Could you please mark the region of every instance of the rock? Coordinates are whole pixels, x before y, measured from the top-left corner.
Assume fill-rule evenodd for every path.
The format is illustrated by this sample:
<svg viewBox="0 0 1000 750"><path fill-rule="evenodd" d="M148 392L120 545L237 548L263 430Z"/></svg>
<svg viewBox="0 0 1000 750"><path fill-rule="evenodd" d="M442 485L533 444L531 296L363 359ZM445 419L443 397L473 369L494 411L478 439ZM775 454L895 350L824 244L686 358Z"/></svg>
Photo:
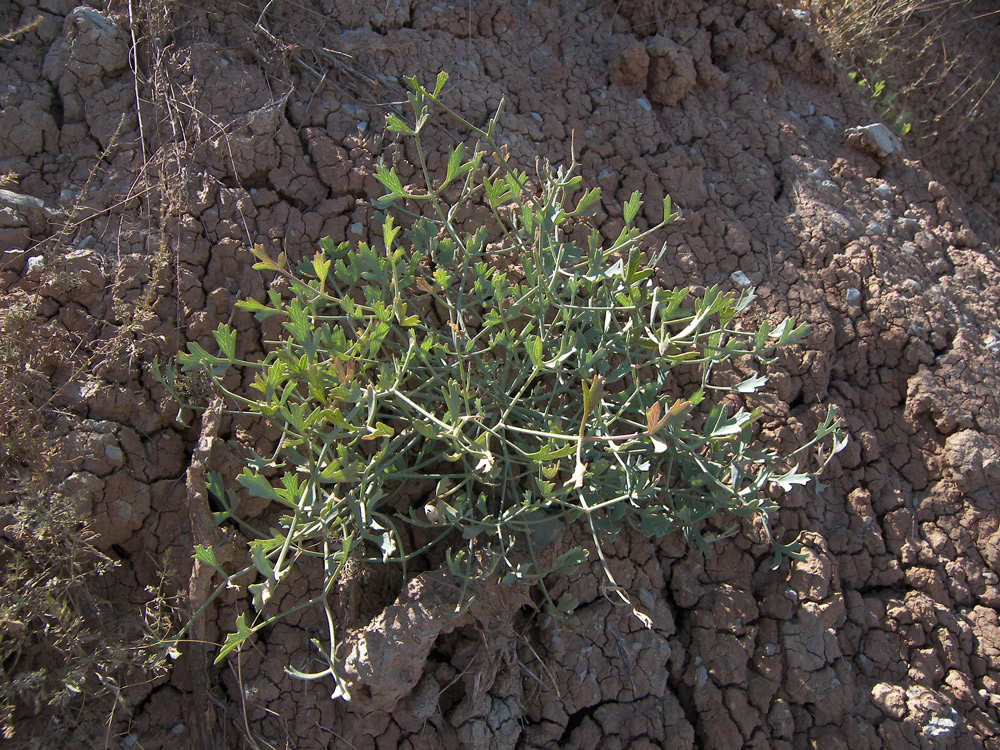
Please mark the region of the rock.
<svg viewBox="0 0 1000 750"><path fill-rule="evenodd" d="M0 188L0 228L29 227L33 233L43 233L49 222L66 218L66 214L62 210L48 206L45 202L35 197L18 193Z"/></svg>
<svg viewBox="0 0 1000 750"><path fill-rule="evenodd" d="M847 143L854 148L871 155L878 159L884 159L901 151L903 142L883 123L875 123L870 125L848 129L845 133Z"/></svg>

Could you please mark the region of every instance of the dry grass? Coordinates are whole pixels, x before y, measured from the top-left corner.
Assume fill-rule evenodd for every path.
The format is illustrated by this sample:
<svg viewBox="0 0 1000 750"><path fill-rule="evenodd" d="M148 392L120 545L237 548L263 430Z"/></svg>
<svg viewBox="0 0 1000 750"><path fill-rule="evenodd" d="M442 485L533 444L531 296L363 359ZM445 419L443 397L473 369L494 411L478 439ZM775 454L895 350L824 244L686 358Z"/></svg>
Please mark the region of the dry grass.
<svg viewBox="0 0 1000 750"><path fill-rule="evenodd" d="M982 116L981 102L996 87L999 75L990 70L990 62L970 53L974 46L966 43L980 30L973 0L809 0L809 6L818 28L845 66L873 85L883 81L887 99L899 115L905 114L912 126L911 137L922 147L932 150L958 135L970 124Z"/></svg>
<svg viewBox="0 0 1000 750"><path fill-rule="evenodd" d="M41 15L28 22L21 25L6 32L0 33L0 45L7 43L12 43L16 42L23 36L29 33L39 26L43 19Z"/></svg>
<svg viewBox="0 0 1000 750"><path fill-rule="evenodd" d="M0 510L3 534L0 538L0 563L5 573L0 579L0 740L21 742L33 748L108 746L108 717L120 702L120 687L130 675L142 675L144 680L159 670L158 659L148 645L162 634L154 631L162 625L163 598L149 610L160 617L147 620L154 628L143 630L133 617L122 617L120 609L98 592L105 587L97 582L118 564L93 547L94 537L88 530L79 499L37 480L27 479L16 487L16 502Z"/></svg>
<svg viewBox="0 0 1000 750"><path fill-rule="evenodd" d="M116 562L97 549L85 515L86 503L64 492L59 481L68 473L55 425L72 425L80 418L71 407L57 409L59 392L73 381L96 376L108 361L125 361L137 379L150 328L147 324L155 305L173 286L169 223L179 200L171 189L169 153L184 134L171 132L162 86L155 78L162 47L156 40L171 22L168 5L151 0L130 3L143 18L133 25L133 59L148 65L149 78L136 66L136 109L153 101L157 123L139 122L144 166L121 195L103 190L121 144L124 117L106 149L97 154L77 198L51 234L35 242L30 255L42 258L41 285L61 272L60 258L88 235L96 235L111 248L110 234L137 215L153 240L151 270L138 300L116 306L89 331L70 333L57 318L47 319L44 298L30 285L0 294L0 564L4 572L0 579L0 745L34 748L119 746L116 735L129 712L121 697L125 685L152 679L163 670L163 659L153 647L175 629L178 620L176 586L165 572L146 589L143 608L118 600L114 582ZM37 20L0 34L0 45L32 44ZM0 187L17 187L17 172L0 172ZM156 127L166 122L166 136Z"/></svg>

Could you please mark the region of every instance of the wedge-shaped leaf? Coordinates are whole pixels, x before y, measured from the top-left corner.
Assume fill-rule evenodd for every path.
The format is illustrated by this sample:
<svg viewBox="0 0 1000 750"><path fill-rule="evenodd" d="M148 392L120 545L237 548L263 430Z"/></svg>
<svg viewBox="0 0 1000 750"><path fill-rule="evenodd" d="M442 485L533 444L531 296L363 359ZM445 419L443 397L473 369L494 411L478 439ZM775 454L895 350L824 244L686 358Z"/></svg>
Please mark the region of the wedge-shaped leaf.
<svg viewBox="0 0 1000 750"><path fill-rule="evenodd" d="M675 427L683 423L694 407L692 400L677 399L661 418L659 404L655 403L647 412L647 428L651 436L662 429Z"/></svg>
<svg viewBox="0 0 1000 750"><path fill-rule="evenodd" d="M595 206L599 205L601 196L601 192L600 188L592 188L584 193L578 202L571 216L582 216L587 215L595 210Z"/></svg>
<svg viewBox="0 0 1000 750"><path fill-rule="evenodd" d="M405 191L399 178L394 169L387 168L381 164L375 164L375 176L378 181L388 191L384 198L389 200L402 199L405 195Z"/></svg>
<svg viewBox="0 0 1000 750"><path fill-rule="evenodd" d="M384 437L392 437L394 433L393 428L382 422L377 422L375 428L368 428L372 430L369 434L362 436L361 440L369 441Z"/></svg>
<svg viewBox="0 0 1000 750"><path fill-rule="evenodd" d="M438 189L442 189L449 184L455 179L469 171L474 166L473 162L464 162L467 151L465 145L461 143L450 151L447 166L445 179Z"/></svg>
<svg viewBox="0 0 1000 750"><path fill-rule="evenodd" d="M437 98L440 94L450 75L443 71L438 73L436 78L434 91L432 97Z"/></svg>
<svg viewBox="0 0 1000 750"><path fill-rule="evenodd" d="M268 552L274 549L274 539L264 539L262 540L252 540L250 543L252 563L258 572L265 578L269 579L274 577L274 568L267 556Z"/></svg>
<svg viewBox="0 0 1000 750"><path fill-rule="evenodd" d="M588 559L588 552L581 547L575 547L557 558L553 566L553 570L558 570L565 575L570 575L583 563Z"/></svg>
<svg viewBox="0 0 1000 750"><path fill-rule="evenodd" d="M794 317L787 317L782 322L770 335L770 337L777 340L777 346L784 346L796 343L802 340L808 336L810 331L809 326L803 323L796 327Z"/></svg>
<svg viewBox="0 0 1000 750"><path fill-rule="evenodd" d="M744 427L755 419L755 413L741 409L729 418L727 408L723 405L714 407L706 420L704 434L707 438L716 439L734 436L740 434Z"/></svg>
<svg viewBox="0 0 1000 750"><path fill-rule="evenodd" d="M394 113L389 113L386 117L385 127L388 132L401 134L409 136L415 135L415 131Z"/></svg>
<svg viewBox="0 0 1000 750"><path fill-rule="evenodd" d="M331 260L322 253L318 251L314 256L311 263L313 272L322 284L325 284L331 265Z"/></svg>
<svg viewBox="0 0 1000 750"><path fill-rule="evenodd" d="M533 367L537 370L541 369L543 365L543 343L540 337L536 335L530 338L525 345L529 358Z"/></svg>
<svg viewBox="0 0 1000 750"><path fill-rule="evenodd" d="M213 663L217 665L230 653L239 647L249 638L253 631L246 626L245 614L241 614L237 617L236 624L236 632L227 635L226 640Z"/></svg>
<svg viewBox="0 0 1000 750"><path fill-rule="evenodd" d="M524 458L529 461L534 462L541 462L557 460L573 455L577 451L576 442L568 442L562 447L557 449L546 445L536 452L525 454Z"/></svg>
<svg viewBox="0 0 1000 750"><path fill-rule="evenodd" d="M226 575L217 561L212 545L206 546L198 544L194 548L194 553L192 557L199 562L212 568L224 576Z"/></svg>
<svg viewBox="0 0 1000 750"><path fill-rule="evenodd" d="M283 269L286 261L284 253L279 254L278 259L274 260L269 256L261 244L257 244L252 248L251 253L259 260L251 267L255 270L279 271Z"/></svg>
<svg viewBox="0 0 1000 750"><path fill-rule="evenodd" d="M187 371L195 369L210 368L214 368L221 365L229 365L229 360L209 354L201 345L196 342L187 343L188 353L179 353L177 359L182 366L182 370Z"/></svg>
<svg viewBox="0 0 1000 750"><path fill-rule="evenodd" d="M311 331L307 313L297 299L293 299L288 306L288 311L289 321L283 324L284 328L290 332L297 343L304 344L309 340Z"/></svg>
<svg viewBox="0 0 1000 750"><path fill-rule="evenodd" d="M640 529L643 534L655 537L661 537L669 533L677 528L677 523L669 512L664 509L652 508L645 508L640 511Z"/></svg>
<svg viewBox="0 0 1000 750"><path fill-rule="evenodd" d="M595 375L591 382L583 381L582 385L583 397L583 421L587 419L596 407L600 404L603 397L604 389L603 391L604 379L599 375Z"/></svg>
<svg viewBox="0 0 1000 750"><path fill-rule="evenodd" d="M642 204L641 195L638 191L635 191L627 202L623 206L623 216L626 226L631 226Z"/></svg>
<svg viewBox="0 0 1000 750"><path fill-rule="evenodd" d="M221 351L227 360L232 361L235 357L235 353L236 331L231 328L228 324L222 324L212 333Z"/></svg>
<svg viewBox="0 0 1000 750"><path fill-rule="evenodd" d="M245 468L242 474L237 477L237 481L254 496L271 500L280 500L278 492L271 485L267 479L260 475L252 472L249 468Z"/></svg>
<svg viewBox="0 0 1000 750"><path fill-rule="evenodd" d="M556 609L563 614L571 614L578 607L580 603L574 596L569 593L564 593L555 604Z"/></svg>
<svg viewBox="0 0 1000 750"><path fill-rule="evenodd" d="M753 288L749 288L742 291L739 298L735 304L734 311L737 315L744 311L756 298L756 293Z"/></svg>
<svg viewBox="0 0 1000 750"><path fill-rule="evenodd" d="M794 485L805 486L810 480L810 475L798 472L798 464L786 473L781 475L772 477L771 482L779 486L786 492L790 491Z"/></svg>
<svg viewBox="0 0 1000 750"><path fill-rule="evenodd" d="M252 313L259 322L275 315L282 314L281 311L271 308L252 298L238 301L236 304L237 308Z"/></svg>
<svg viewBox="0 0 1000 750"><path fill-rule="evenodd" d="M767 381L767 378L758 374L741 382L734 387L733 390L738 393L754 393L760 388L766 385Z"/></svg>
<svg viewBox="0 0 1000 750"><path fill-rule="evenodd" d="M668 224L677 220L681 217L681 213L679 209L675 211L672 204L672 200L670 195L667 195L663 200L663 222Z"/></svg>

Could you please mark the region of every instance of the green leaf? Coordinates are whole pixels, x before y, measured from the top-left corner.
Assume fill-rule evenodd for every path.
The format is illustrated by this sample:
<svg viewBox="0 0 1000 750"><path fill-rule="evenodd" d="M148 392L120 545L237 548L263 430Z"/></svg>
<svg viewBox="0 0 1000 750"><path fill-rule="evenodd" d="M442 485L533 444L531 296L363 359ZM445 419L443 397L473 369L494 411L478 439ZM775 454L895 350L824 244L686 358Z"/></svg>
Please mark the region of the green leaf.
<svg viewBox="0 0 1000 750"><path fill-rule="evenodd" d="M673 209L671 196L667 195L663 200L663 222L667 224L671 223L679 219L681 215L680 211L674 211Z"/></svg>
<svg viewBox="0 0 1000 750"><path fill-rule="evenodd" d="M557 570L568 576L572 574L578 567L588 559L588 552L580 547L576 547L558 557L553 565L553 570Z"/></svg>
<svg viewBox="0 0 1000 750"><path fill-rule="evenodd" d="M645 508L640 513L640 529L643 534L654 537L661 537L676 529L677 524L665 510L654 508Z"/></svg>
<svg viewBox="0 0 1000 750"><path fill-rule="evenodd" d="M777 344L779 347L797 343L805 338L809 335L810 330L808 324L802 324L795 328L795 317L786 317L779 326L770 336L773 339L778 339Z"/></svg>
<svg viewBox="0 0 1000 750"><path fill-rule="evenodd" d="M392 437L394 433L393 428L382 422L377 422L375 428L368 428L372 431L368 434L361 437L362 441L369 441L384 437Z"/></svg>
<svg viewBox="0 0 1000 750"><path fill-rule="evenodd" d="M767 321L763 321L754 336L754 347L755 351L759 352L765 349L767 339L770 334L771 329L770 325Z"/></svg>
<svg viewBox="0 0 1000 750"><path fill-rule="evenodd" d="M275 315L281 314L280 311L266 306L258 301L251 298L236 302L236 308L252 313L259 322Z"/></svg>
<svg viewBox="0 0 1000 750"><path fill-rule="evenodd" d="M563 447L556 449L549 446L544 446L536 452L524 454L524 458L529 461L534 462L540 462L553 461L573 455L577 451L576 441L568 442Z"/></svg>
<svg viewBox="0 0 1000 750"><path fill-rule="evenodd" d="M793 485L805 486L810 480L810 475L798 472L798 465L797 465L784 474L772 478L772 483L778 485L786 492L791 491Z"/></svg>
<svg viewBox="0 0 1000 750"><path fill-rule="evenodd" d="M415 131L394 113L388 113L386 117L385 127L388 132L402 134L408 136L412 136L416 135Z"/></svg>
<svg viewBox="0 0 1000 750"><path fill-rule="evenodd" d="M445 178L439 190L451 183L455 178L468 172L473 166L473 162L464 162L465 156L467 152L465 145L460 143L457 147L451 149L448 160Z"/></svg>
<svg viewBox="0 0 1000 750"><path fill-rule="evenodd" d="M434 98L437 98L442 90L449 77L447 73L442 71L437 75L433 95Z"/></svg>
<svg viewBox="0 0 1000 750"><path fill-rule="evenodd" d="M194 548L194 553L192 557L199 562L212 568L224 576L226 575L218 563L212 545L206 546L198 544Z"/></svg>
<svg viewBox="0 0 1000 750"><path fill-rule="evenodd" d="M279 496L277 492L271 485L267 479L256 473L253 473L249 468L245 468L242 474L237 477L237 481L255 497L272 500L280 500Z"/></svg>
<svg viewBox="0 0 1000 750"><path fill-rule="evenodd" d="M584 193L578 202L571 216L583 216L587 215L593 211L595 206L599 205L601 197L601 192L600 188L592 188Z"/></svg>
<svg viewBox="0 0 1000 750"><path fill-rule="evenodd" d="M213 663L217 665L231 652L239 647L249 638L253 631L247 627L244 613L237 616L236 625L236 632L228 634L225 642Z"/></svg>
<svg viewBox="0 0 1000 750"><path fill-rule="evenodd" d="M306 313L301 304L297 299L293 299L288 306L288 311L289 321L283 323L283 327L291 333L297 343L304 344L310 339L312 330Z"/></svg>
<svg viewBox="0 0 1000 750"><path fill-rule="evenodd" d="M593 411L596 406L600 403L603 397L603 389L604 379L599 375L595 375L590 383L584 380L582 384L583 396L583 422L587 419Z"/></svg>
<svg viewBox="0 0 1000 750"><path fill-rule="evenodd" d="M767 384L767 378L758 374L743 381L733 387L733 391L740 393L754 393L760 388Z"/></svg>
<svg viewBox="0 0 1000 750"><path fill-rule="evenodd" d="M579 605L579 601L568 592L562 595L556 603L556 609L564 614L571 614Z"/></svg>
<svg viewBox="0 0 1000 750"><path fill-rule="evenodd" d="M525 347L532 365L537 370L541 370L543 363L543 343L540 337L535 335L526 342Z"/></svg>
<svg viewBox="0 0 1000 750"><path fill-rule="evenodd" d="M250 543L252 562L255 568L264 578L269 579L274 578L274 570L273 566L266 556L268 552L274 548L274 539L266 539L262 540L252 540Z"/></svg>
<svg viewBox="0 0 1000 750"><path fill-rule="evenodd" d="M642 204L641 195L638 191L635 191L627 202L623 206L623 217L627 228L631 226Z"/></svg>
<svg viewBox="0 0 1000 750"><path fill-rule="evenodd" d="M375 176L378 181L388 192L384 198L391 199L400 199L405 196L402 184L394 169L389 169L380 164L375 164Z"/></svg>
<svg viewBox="0 0 1000 750"><path fill-rule="evenodd" d="M213 369L217 366L222 365L229 365L229 360L211 355L197 342L189 342L187 345L188 349L188 353L179 353L177 359L182 366L182 370L187 371L195 369Z"/></svg>
<svg viewBox="0 0 1000 750"><path fill-rule="evenodd" d="M321 283L325 285L331 264L331 260L322 253L317 251L312 260L312 267L315 274Z"/></svg>
<svg viewBox="0 0 1000 750"><path fill-rule="evenodd" d="M394 220L392 216L388 214L382 224L383 234L383 238L386 248L387 255L394 261L392 257L392 248L395 238L400 233L400 228L395 226Z"/></svg>
<svg viewBox="0 0 1000 750"><path fill-rule="evenodd" d="M235 351L236 331L231 328L228 324L222 324L212 333L215 339L226 359L230 362L235 359Z"/></svg>

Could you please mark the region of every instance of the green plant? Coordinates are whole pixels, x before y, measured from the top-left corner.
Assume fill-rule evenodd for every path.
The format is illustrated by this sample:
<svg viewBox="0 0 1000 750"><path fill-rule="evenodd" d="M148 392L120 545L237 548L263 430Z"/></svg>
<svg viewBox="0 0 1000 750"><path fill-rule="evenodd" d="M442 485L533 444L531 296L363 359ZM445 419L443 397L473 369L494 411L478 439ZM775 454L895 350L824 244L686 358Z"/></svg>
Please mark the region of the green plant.
<svg viewBox="0 0 1000 750"><path fill-rule="evenodd" d="M895 95L887 92L885 80L878 80L872 83L855 71L848 74L848 76L879 118L891 126L898 135L903 136L907 135L911 130L910 115L907 111L901 108Z"/></svg>
<svg viewBox="0 0 1000 750"><path fill-rule="evenodd" d="M348 693L335 668L335 623L327 595L348 561L357 556L403 566L421 554L439 554L459 576L496 575L505 583L539 583L553 570L569 571L588 556L584 549L570 549L544 565L534 532L542 525L585 523L603 563L602 538L628 525L653 538L679 529L693 546L709 551L703 522L721 511L756 520L779 556L797 551L771 538L769 520L778 494L811 479L798 465L821 442L818 470L845 444L839 420L831 407L809 442L783 458L756 439L759 411L735 403L767 383L759 372L721 384L715 374L738 360L743 367L769 361L775 349L804 339L808 329L791 319L746 330L737 322L755 295L733 296L713 287L699 297L657 285L655 266L639 249L640 242L677 217L667 197L662 222L644 233L634 224L642 202L636 192L622 208L623 228L608 248L594 230L582 247L564 234L601 200L597 188L578 193L581 180L567 170L540 163L536 183L507 163L495 139L500 110L481 130L441 103L444 73L431 91L408 79L412 124L390 113L387 131L412 140L423 188L405 187L395 169L379 165L376 176L387 192L377 205L407 218L404 232L391 215L381 216L382 246L338 244L327 238L313 258L291 271L284 256L272 259L258 246L255 268L282 278L290 296L271 290L264 302L248 299L237 304L261 320L278 317L282 333L261 362L236 358L236 331L226 323L215 330L216 355L195 342L158 376L176 393L183 372L203 371L237 409L272 420L283 432L275 455L255 458L237 479L246 491L284 506L278 527L250 542L250 564L235 574L222 571L211 548L199 547L194 555L225 578L217 590L255 570L252 623L242 613L216 661L286 613L267 607L277 587L301 557L320 558L325 578L314 597L295 606L321 605L329 625L325 670L307 677L334 676L341 696ZM422 136L439 110L478 137L478 145L451 147L440 180L433 180ZM208 488L219 504L218 522L234 516L238 500L213 474ZM250 395L226 389L222 376L232 366L255 372ZM456 217L478 210L482 220L473 233L459 233ZM551 604L567 612L575 603L565 598ZM691 393L670 396L687 379ZM505 273L498 266L513 261L521 267ZM430 484L425 495L413 497L420 483Z"/></svg>

